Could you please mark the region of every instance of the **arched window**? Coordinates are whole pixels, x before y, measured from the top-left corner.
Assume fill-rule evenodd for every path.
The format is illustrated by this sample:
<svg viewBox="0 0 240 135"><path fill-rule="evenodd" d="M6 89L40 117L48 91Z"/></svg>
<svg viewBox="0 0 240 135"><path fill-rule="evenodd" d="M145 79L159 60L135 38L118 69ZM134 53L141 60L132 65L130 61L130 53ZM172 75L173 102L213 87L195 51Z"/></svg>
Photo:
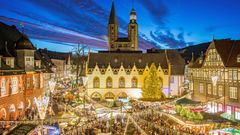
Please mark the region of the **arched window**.
<svg viewBox="0 0 240 135"><path fill-rule="evenodd" d="M95 88L99 88L100 86L100 81L99 77L95 77L93 81L93 87Z"/></svg>
<svg viewBox="0 0 240 135"><path fill-rule="evenodd" d="M114 99L115 97L115 95L111 92L109 92L104 95L105 99Z"/></svg>
<svg viewBox="0 0 240 135"><path fill-rule="evenodd" d="M133 77L132 80L132 88L137 88L138 81L136 77Z"/></svg>
<svg viewBox="0 0 240 135"><path fill-rule="evenodd" d="M102 97L100 93L96 92L94 92L91 96L92 99L96 101L100 101Z"/></svg>
<svg viewBox="0 0 240 135"><path fill-rule="evenodd" d="M125 86L125 79L122 77L120 77L119 80L119 88L124 88Z"/></svg>
<svg viewBox="0 0 240 135"><path fill-rule="evenodd" d="M106 80L106 87L108 88L112 88L112 78L110 77L109 76Z"/></svg>

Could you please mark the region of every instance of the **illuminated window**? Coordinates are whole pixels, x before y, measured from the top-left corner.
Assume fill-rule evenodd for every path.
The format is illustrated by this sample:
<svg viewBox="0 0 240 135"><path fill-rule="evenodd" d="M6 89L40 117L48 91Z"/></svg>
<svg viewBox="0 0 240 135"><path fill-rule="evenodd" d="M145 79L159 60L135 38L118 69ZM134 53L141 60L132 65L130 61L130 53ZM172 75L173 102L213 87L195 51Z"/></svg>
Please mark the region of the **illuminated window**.
<svg viewBox="0 0 240 135"><path fill-rule="evenodd" d="M232 72L233 74L232 70L229 70L229 80L232 80L233 79L233 75Z"/></svg>
<svg viewBox="0 0 240 135"><path fill-rule="evenodd" d="M210 84L206 85L208 86L207 89L209 95L213 94L212 93L212 85Z"/></svg>
<svg viewBox="0 0 240 135"><path fill-rule="evenodd" d="M34 88L39 88L40 79L39 76L35 76L34 79Z"/></svg>
<svg viewBox="0 0 240 135"><path fill-rule="evenodd" d="M133 78L132 79L132 88L137 88L137 78L135 77Z"/></svg>
<svg viewBox="0 0 240 135"><path fill-rule="evenodd" d="M227 106L226 109L228 114L231 114L232 112L232 107L231 106Z"/></svg>
<svg viewBox="0 0 240 135"><path fill-rule="evenodd" d="M223 111L223 105L222 104L218 104L218 111L221 112Z"/></svg>
<svg viewBox="0 0 240 135"><path fill-rule="evenodd" d="M96 88L99 88L100 86L100 79L97 77L95 77L93 81L93 85L95 85L92 87Z"/></svg>
<svg viewBox="0 0 240 135"><path fill-rule="evenodd" d="M124 88L125 86L125 80L122 76L119 80L119 88Z"/></svg>
<svg viewBox="0 0 240 135"><path fill-rule="evenodd" d="M112 88L112 78L110 77L109 76L106 80L106 87L108 88Z"/></svg>
<svg viewBox="0 0 240 135"><path fill-rule="evenodd" d="M6 91L6 80L4 79L2 79L1 84L1 96L3 96L7 94Z"/></svg>
<svg viewBox="0 0 240 135"><path fill-rule="evenodd" d="M29 89L30 88L31 78L28 77L26 83L26 89Z"/></svg>
<svg viewBox="0 0 240 135"><path fill-rule="evenodd" d="M213 95L217 95L217 87L215 86L213 86Z"/></svg>
<svg viewBox="0 0 240 135"><path fill-rule="evenodd" d="M34 66L34 58L30 56L25 56L25 66Z"/></svg>
<svg viewBox="0 0 240 135"><path fill-rule="evenodd" d="M219 96L223 96L223 87L224 86L220 85L218 87L218 94Z"/></svg>
<svg viewBox="0 0 240 135"><path fill-rule="evenodd" d="M240 120L240 108L235 108L235 119Z"/></svg>
<svg viewBox="0 0 240 135"><path fill-rule="evenodd" d="M240 81L240 70L238 70L238 81Z"/></svg>
<svg viewBox="0 0 240 135"><path fill-rule="evenodd" d="M237 74L237 70L233 70L233 79L235 82L238 78Z"/></svg>
<svg viewBox="0 0 240 135"><path fill-rule="evenodd" d="M237 87L230 87L230 95L229 93L230 97L230 98L235 99L237 99Z"/></svg>
<svg viewBox="0 0 240 135"><path fill-rule="evenodd" d="M13 79L11 79L11 94L13 94L17 93L17 79L15 78Z"/></svg>
<svg viewBox="0 0 240 135"><path fill-rule="evenodd" d="M203 83L200 83L199 86L199 93L204 93L204 87Z"/></svg>
<svg viewBox="0 0 240 135"><path fill-rule="evenodd" d="M240 54L238 54L237 58L237 62L240 63Z"/></svg>

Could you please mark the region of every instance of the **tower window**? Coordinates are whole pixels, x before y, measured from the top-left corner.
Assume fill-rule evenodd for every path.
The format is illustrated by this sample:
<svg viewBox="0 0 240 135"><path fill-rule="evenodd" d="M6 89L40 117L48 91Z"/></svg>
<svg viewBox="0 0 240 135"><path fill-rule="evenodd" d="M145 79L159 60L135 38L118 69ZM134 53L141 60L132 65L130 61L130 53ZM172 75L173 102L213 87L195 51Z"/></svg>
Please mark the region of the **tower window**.
<svg viewBox="0 0 240 135"><path fill-rule="evenodd" d="M240 63L240 54L238 54L237 59L237 63Z"/></svg>

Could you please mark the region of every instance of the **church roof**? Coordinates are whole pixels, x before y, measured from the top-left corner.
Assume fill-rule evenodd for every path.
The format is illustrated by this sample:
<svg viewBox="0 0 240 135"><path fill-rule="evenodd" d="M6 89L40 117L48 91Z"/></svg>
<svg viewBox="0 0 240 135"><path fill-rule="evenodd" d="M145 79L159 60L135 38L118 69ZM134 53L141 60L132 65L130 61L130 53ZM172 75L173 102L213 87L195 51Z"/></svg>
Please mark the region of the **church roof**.
<svg viewBox="0 0 240 135"><path fill-rule="evenodd" d="M112 2L111 13L110 11L109 22L107 23L112 24L117 24L117 21L115 9L114 2Z"/></svg>
<svg viewBox="0 0 240 135"><path fill-rule="evenodd" d="M120 68L121 64L125 68L132 68L135 63L136 68L141 69L145 69L146 65L150 66L154 62L156 66L160 65L162 69L168 69L168 59L171 64L172 69L171 72L172 75L183 75L185 62L177 52L178 51L170 51L166 53L165 52L161 53L136 53L132 52L127 53L123 52L106 52L94 53L90 53L89 56L88 68L95 68L96 64L97 64L99 68L103 68L101 67L107 68L109 64L113 68Z"/></svg>

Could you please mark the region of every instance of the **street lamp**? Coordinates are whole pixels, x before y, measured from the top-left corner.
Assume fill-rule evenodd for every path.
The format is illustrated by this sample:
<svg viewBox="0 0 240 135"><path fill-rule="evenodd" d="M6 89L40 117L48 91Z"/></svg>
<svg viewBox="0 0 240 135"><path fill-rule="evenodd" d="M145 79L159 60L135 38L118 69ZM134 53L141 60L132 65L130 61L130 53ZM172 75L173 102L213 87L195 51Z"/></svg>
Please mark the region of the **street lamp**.
<svg viewBox="0 0 240 135"><path fill-rule="evenodd" d="M46 113L48 106L49 101L49 97L45 96L43 97L36 98L35 96L34 100L36 104L38 113L40 118L42 122L42 129L41 130L43 135L43 120L45 119Z"/></svg>

